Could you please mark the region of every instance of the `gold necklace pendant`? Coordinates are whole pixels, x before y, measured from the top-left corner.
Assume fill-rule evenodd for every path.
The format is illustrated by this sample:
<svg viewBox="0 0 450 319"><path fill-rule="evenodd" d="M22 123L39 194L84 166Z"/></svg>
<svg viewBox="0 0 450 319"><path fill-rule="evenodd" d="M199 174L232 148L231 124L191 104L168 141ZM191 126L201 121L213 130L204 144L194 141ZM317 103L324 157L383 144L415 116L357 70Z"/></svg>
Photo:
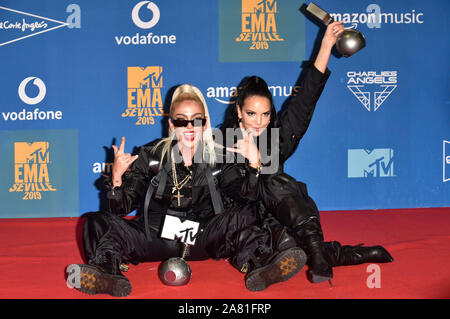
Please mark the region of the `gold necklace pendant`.
<svg viewBox="0 0 450 319"><path fill-rule="evenodd" d="M180 198L185 196L180 194L180 190L191 180L192 176L192 171L189 171L189 174L179 183L178 184L178 179L176 171L176 168L173 155L173 149L172 151L172 176L174 185L172 189L172 194L176 193L177 191L177 195L172 196L178 199L177 200L178 208L179 206L180 208L181 204Z"/></svg>
<svg viewBox="0 0 450 319"><path fill-rule="evenodd" d="M177 203L179 208L181 205L181 203L180 198L185 196L183 194L182 196L178 190L177 195L173 195L173 197L177 198Z"/></svg>

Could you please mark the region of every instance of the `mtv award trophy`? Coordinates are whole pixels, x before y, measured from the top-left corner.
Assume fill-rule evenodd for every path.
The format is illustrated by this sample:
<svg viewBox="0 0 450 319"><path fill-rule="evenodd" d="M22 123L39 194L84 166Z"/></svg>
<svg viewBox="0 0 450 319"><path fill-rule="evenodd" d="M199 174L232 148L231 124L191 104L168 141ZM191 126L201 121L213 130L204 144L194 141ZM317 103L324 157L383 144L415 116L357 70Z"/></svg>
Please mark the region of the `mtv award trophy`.
<svg viewBox="0 0 450 319"><path fill-rule="evenodd" d="M346 29L339 37L336 42L336 47L337 51L345 57L349 57L359 51L365 47L365 39L362 33L355 29ZM326 26L334 22L330 14L311 2L306 9L309 13L319 20Z"/></svg>
<svg viewBox="0 0 450 319"><path fill-rule="evenodd" d="M158 272L160 280L166 285L173 286L180 286L185 285L190 281L191 275L191 270L189 265L185 259L189 254L189 250L190 246L194 245L197 235L199 227L199 223L188 220L182 221L178 218L170 215L166 215L161 236L163 238L175 240L177 237L182 244L182 256L169 258L160 265Z"/></svg>

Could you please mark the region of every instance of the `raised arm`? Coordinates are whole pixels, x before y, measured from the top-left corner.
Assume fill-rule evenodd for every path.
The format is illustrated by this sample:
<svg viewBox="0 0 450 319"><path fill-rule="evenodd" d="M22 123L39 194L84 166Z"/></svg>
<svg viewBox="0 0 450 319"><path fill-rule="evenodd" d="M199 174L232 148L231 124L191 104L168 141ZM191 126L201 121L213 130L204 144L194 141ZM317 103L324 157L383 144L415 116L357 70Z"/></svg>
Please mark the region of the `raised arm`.
<svg viewBox="0 0 450 319"><path fill-rule="evenodd" d="M125 139L122 139L122 143L118 149L115 145L113 148L115 152L115 158L112 170L112 176L105 181L105 185L108 190L107 197L109 201L109 209L111 213L121 216L125 216L137 209L141 202L142 196L145 195L146 188L151 178L149 168L149 160L147 147L142 147L139 155L132 156L124 152Z"/></svg>
<svg viewBox="0 0 450 319"><path fill-rule="evenodd" d="M327 68L332 49L335 44L338 37L344 30L342 22L334 22L328 25L325 33L322 39L321 46L319 50L318 54L314 63L315 68L321 72L321 73L325 73Z"/></svg>
<svg viewBox="0 0 450 319"><path fill-rule="evenodd" d="M280 162L282 163L288 159L295 151L301 139L307 131L317 103L320 97L331 72L327 67L332 48L336 42L337 38L344 30L341 22L334 22L328 26L321 43L321 47L314 63L309 66L306 77L297 93L290 97L286 105L279 118L278 126L280 130Z"/></svg>

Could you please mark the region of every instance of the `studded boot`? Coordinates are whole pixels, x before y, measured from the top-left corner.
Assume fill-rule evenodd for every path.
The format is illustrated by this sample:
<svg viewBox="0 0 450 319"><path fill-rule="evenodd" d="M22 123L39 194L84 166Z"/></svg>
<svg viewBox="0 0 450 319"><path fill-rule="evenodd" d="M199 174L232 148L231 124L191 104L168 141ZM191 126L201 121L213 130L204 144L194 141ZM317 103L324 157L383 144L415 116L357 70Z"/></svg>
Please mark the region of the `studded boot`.
<svg viewBox="0 0 450 319"><path fill-rule="evenodd" d="M108 294L117 297L123 297L129 295L131 292L132 287L129 281L122 273L120 269L120 263L118 259L110 253L107 252L98 257L95 262L88 264L73 264L68 266L68 268L75 269L75 274L80 276L78 281L74 288L84 293L92 295L97 294Z"/></svg>
<svg viewBox="0 0 450 319"><path fill-rule="evenodd" d="M231 264L242 272L246 273L245 280L246 287L251 291L261 291L276 283L286 281L293 277L302 269L306 262L306 256L304 252L301 248L297 247L294 238L287 233L286 228L278 224L278 226L254 227L249 228L240 232L235 239L237 249L237 253L234 257L230 259Z"/></svg>
<svg viewBox="0 0 450 319"><path fill-rule="evenodd" d="M247 273L245 279L245 283L248 290L253 291L261 291L276 283L287 281L293 277L302 269L306 262L306 255L302 249L296 246L295 239L287 233L286 228L280 225L271 228L272 249L268 250L259 250L252 257L248 263Z"/></svg>

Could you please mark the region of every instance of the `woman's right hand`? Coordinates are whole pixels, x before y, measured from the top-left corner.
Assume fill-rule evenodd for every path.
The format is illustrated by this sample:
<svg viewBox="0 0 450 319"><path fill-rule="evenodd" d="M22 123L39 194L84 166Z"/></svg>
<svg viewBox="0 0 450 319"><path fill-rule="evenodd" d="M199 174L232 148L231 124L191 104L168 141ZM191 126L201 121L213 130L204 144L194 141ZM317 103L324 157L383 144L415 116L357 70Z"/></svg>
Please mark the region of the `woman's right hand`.
<svg viewBox="0 0 450 319"><path fill-rule="evenodd" d="M340 35L345 31L344 27L342 22L334 22L328 25L322 40L320 49L316 58L314 65L321 73L325 73L326 71L332 48L335 44Z"/></svg>
<svg viewBox="0 0 450 319"><path fill-rule="evenodd" d="M122 182L122 176L136 159L138 158L138 154L133 156L128 153L124 153L125 143L125 137L122 137L121 143L119 147L112 145L114 152L114 162L112 168L112 180L114 187L121 186Z"/></svg>
<svg viewBox="0 0 450 319"><path fill-rule="evenodd" d="M234 145L234 148L225 148L229 151L241 154L244 157L248 160L251 167L255 168L261 165L260 158L260 153L258 148L254 140L255 136L255 132L251 129L246 130L243 124L239 123L240 128L243 136L243 139L238 140Z"/></svg>
<svg viewBox="0 0 450 319"><path fill-rule="evenodd" d="M341 21L337 21L328 25L322 40L322 45L325 46L331 50L331 48L335 45L337 40L341 34L345 31L345 29L342 22Z"/></svg>

